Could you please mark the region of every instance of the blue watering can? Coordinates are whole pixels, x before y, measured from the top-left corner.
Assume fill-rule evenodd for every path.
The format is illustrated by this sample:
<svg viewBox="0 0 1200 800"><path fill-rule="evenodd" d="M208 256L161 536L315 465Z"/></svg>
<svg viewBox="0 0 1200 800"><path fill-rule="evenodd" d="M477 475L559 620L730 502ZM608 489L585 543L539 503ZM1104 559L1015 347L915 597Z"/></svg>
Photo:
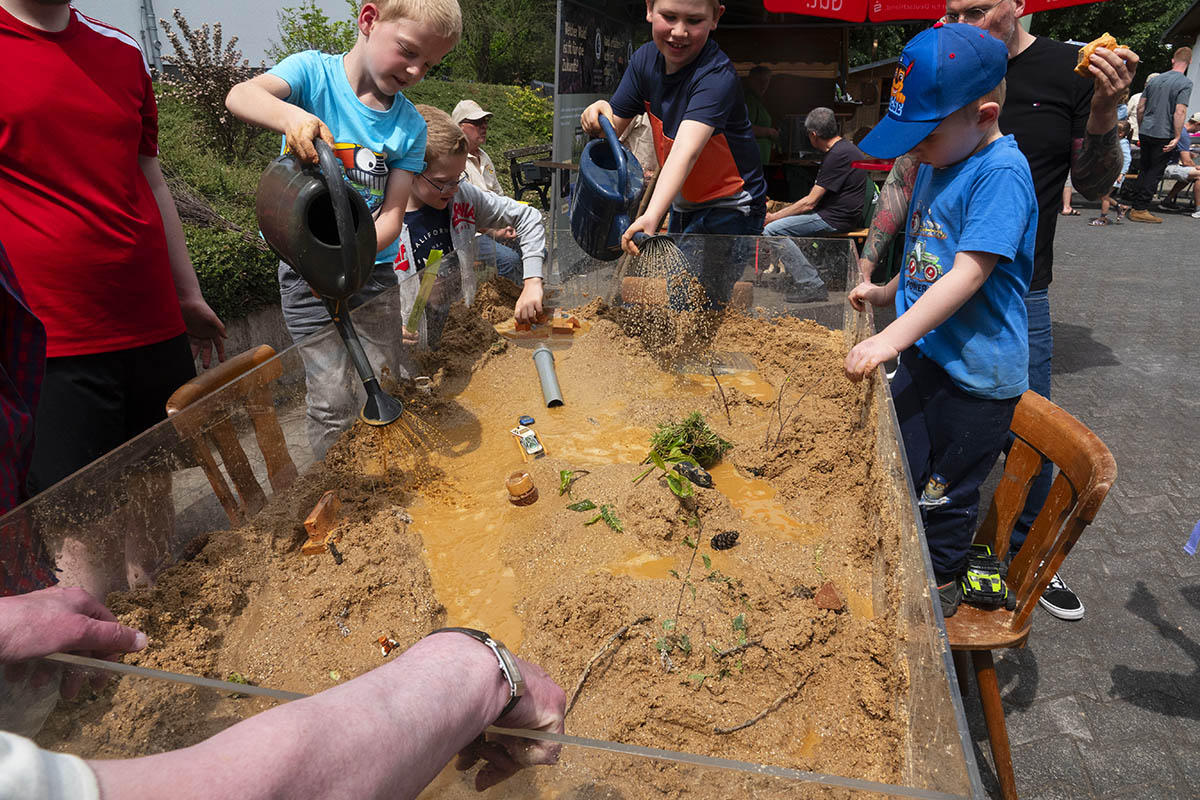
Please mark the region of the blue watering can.
<svg viewBox="0 0 1200 800"><path fill-rule="evenodd" d="M579 246L589 255L599 260L610 261L621 256L620 237L630 225L638 207L644 187L643 170L628 148L621 144L611 123L605 115L599 115L603 138L590 141L581 152L578 178L571 198L569 217L572 234Z"/></svg>
<svg viewBox="0 0 1200 800"><path fill-rule="evenodd" d="M376 250L375 224L362 196L346 187L340 162L323 139L314 140L319 159L319 169L305 166L291 154L274 159L260 178L256 199L256 210L260 230L268 245L303 277L315 294L322 299L368 394L359 418L371 426L389 425L403 414L403 405L381 388L349 316L348 299L363 287L373 272Z"/></svg>

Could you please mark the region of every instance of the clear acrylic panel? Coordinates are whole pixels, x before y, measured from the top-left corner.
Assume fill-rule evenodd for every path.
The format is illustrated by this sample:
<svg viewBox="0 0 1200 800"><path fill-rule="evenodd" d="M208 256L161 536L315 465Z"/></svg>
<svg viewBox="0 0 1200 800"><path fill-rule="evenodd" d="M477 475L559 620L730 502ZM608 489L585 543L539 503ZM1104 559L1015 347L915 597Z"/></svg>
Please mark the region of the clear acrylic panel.
<svg viewBox="0 0 1200 800"><path fill-rule="evenodd" d="M38 537L55 558L66 581L118 589L107 602L125 621L147 631L152 645L127 663L311 694L382 664L380 638L405 646L442 623L482 627L546 670L579 701L566 720L568 735L778 768L774 775L568 746L559 766L532 771L491 791L494 797L633 797L675 792L727 798L734 789L760 796L981 796L966 730L886 383L881 374L859 386L837 379L846 347L872 332L870 315L852 312L843 298L857 275L856 251L850 240L696 236L671 237L694 272L741 272L721 278L738 313L701 336L706 349L680 360L649 335L626 337L621 324L673 314L675 277L637 259L596 262L559 236L548 267L547 308L574 309L579 329L518 331L508 316L518 291L496 282L494 265L446 259L432 284L409 275L350 314L382 385L405 402L405 416L383 429L356 424L365 396L331 325L264 362L0 519L0 535ZM274 701L122 676L97 693L59 704L37 737L41 745L90 757L127 757L189 745L271 705ZM634 484L657 424L694 408L737 441L696 506L678 505L657 473ZM565 405L547 409L532 355L543 344L551 349ZM509 504L504 479L522 469L534 480L540 499L528 507ZM341 502L335 525L314 535L304 521L329 489ZM512 430L528 413L546 456L525 461ZM447 772L425 792L431 798L466 794L464 777ZM318 384L305 378L322 356L341 358L339 379ZM709 539L726 528L743 531L733 550L712 550ZM425 299L414 347L401 335L419 299ZM873 783L871 789L814 784L812 774ZM825 583L834 584L841 611L814 606ZM318 420L306 410L314 393L332 399ZM144 573L158 575L155 587L124 590ZM597 508L573 513L565 505L587 500Z"/></svg>

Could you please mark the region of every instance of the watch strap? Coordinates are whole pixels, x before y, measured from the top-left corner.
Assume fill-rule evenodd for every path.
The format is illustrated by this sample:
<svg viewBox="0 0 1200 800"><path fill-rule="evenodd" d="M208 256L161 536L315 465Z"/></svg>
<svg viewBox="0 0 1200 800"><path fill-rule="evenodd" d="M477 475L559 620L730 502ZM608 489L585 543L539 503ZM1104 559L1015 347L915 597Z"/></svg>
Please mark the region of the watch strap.
<svg viewBox="0 0 1200 800"><path fill-rule="evenodd" d="M430 635L445 632L455 632L463 634L475 639L491 649L497 659L500 670L510 687L510 698L496 719L504 718L518 704L525 691L524 681L513 655L503 643L494 639L488 634L481 630L462 627L444 627L431 631Z"/></svg>

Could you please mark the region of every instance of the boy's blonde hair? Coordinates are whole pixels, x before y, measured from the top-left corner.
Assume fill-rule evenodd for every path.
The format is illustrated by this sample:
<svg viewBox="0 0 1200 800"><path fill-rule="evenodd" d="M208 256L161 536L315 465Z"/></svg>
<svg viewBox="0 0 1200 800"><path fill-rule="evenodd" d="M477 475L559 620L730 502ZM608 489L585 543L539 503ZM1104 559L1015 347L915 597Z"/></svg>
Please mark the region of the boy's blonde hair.
<svg viewBox="0 0 1200 800"><path fill-rule="evenodd" d="M457 42L462 36L462 15L458 0L365 0L360 5L360 9L370 1L378 8L380 21L389 21L404 18L428 24L440 36L452 38Z"/></svg>
<svg viewBox="0 0 1200 800"><path fill-rule="evenodd" d="M469 144L460 127L454 123L449 114L437 107L418 103L415 107L425 120L427 127L427 141L425 159L427 165L441 158L468 153Z"/></svg>
<svg viewBox="0 0 1200 800"><path fill-rule="evenodd" d="M959 112L968 115L978 110L981 105L988 102L995 102L1003 109L1006 97L1006 79L1002 79L998 85L991 90L972 102L963 107Z"/></svg>
<svg viewBox="0 0 1200 800"><path fill-rule="evenodd" d="M709 0L709 4L715 18L720 8L724 4L719 0ZM650 10L653 10L655 4L658 0L646 0Z"/></svg>

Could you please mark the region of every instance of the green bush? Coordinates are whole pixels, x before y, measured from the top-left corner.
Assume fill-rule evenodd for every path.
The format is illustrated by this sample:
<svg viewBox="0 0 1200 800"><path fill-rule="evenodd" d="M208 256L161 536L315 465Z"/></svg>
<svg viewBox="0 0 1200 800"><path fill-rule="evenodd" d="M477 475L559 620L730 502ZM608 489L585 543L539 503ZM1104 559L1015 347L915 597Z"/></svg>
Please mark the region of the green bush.
<svg viewBox="0 0 1200 800"><path fill-rule="evenodd" d="M272 253L260 249L235 232L186 224L185 231L189 250L205 299L224 322L243 317L260 308L280 302L276 274L278 261Z"/></svg>

